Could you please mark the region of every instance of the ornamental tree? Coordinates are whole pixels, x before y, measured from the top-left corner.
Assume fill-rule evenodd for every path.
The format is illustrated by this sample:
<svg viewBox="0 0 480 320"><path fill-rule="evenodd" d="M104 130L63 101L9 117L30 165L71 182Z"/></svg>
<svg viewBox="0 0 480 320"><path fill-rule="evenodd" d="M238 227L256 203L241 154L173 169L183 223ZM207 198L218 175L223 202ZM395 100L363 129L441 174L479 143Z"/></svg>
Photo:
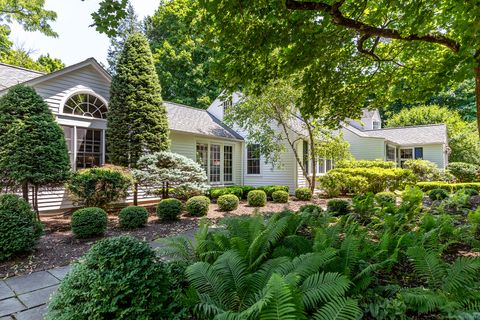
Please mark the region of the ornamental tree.
<svg viewBox="0 0 480 320"><path fill-rule="evenodd" d="M204 170L198 163L184 156L170 152L158 152L153 154L142 156L137 165L138 169L134 169L132 173L135 179L143 184L153 186L163 185L162 192L164 197L168 197L168 188L173 187L182 189L188 192L196 192L203 193L209 188L208 179Z"/></svg>
<svg viewBox="0 0 480 320"><path fill-rule="evenodd" d="M67 146L64 137L63 131L56 122L48 106L41 96L37 94L33 88L21 85L17 85L9 90L7 94L0 98L0 173L2 184L14 188L23 187L24 197L28 202L28 185L32 186L33 209L38 213L38 191L40 187L56 185L65 181L70 176L70 166Z"/></svg>

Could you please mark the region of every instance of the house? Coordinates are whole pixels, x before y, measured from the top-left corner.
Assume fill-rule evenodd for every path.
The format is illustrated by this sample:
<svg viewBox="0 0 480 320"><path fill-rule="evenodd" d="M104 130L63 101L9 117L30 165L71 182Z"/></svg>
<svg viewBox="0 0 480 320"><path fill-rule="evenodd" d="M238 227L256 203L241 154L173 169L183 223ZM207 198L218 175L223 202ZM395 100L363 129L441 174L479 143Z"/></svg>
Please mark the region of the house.
<svg viewBox="0 0 480 320"><path fill-rule="evenodd" d="M226 108L237 102L240 96L236 94L224 101L218 97L206 111L170 102L165 102L171 134L171 150L195 160L204 167L211 185L234 185L241 184L257 186L266 185L288 185L292 191L297 187L307 185L290 147L281 156L281 167L275 168L269 164L256 152L258 145L245 143L245 133L239 128L230 128L222 121ZM9 87L20 83L31 86L45 99L64 132L69 151L71 165L74 170L103 165L106 161L105 135L111 77L95 59L91 58L81 62L48 74L4 64L0 64L0 95L6 93ZM442 125L386 129L381 129L381 121L378 111L365 111L360 122L352 121L345 124L342 129L345 139L350 142L352 154L359 159L383 159L396 161L400 164L405 160L411 158L423 158L435 162L443 169L447 163L447 152L446 128ZM62 187L55 190L43 190L39 196L39 209L44 212L68 208L73 206ZM333 167L333 163L328 159L320 159L317 172L324 173ZM307 154L308 143L300 139L296 144L298 154ZM139 202L154 201L158 199L139 190Z"/></svg>

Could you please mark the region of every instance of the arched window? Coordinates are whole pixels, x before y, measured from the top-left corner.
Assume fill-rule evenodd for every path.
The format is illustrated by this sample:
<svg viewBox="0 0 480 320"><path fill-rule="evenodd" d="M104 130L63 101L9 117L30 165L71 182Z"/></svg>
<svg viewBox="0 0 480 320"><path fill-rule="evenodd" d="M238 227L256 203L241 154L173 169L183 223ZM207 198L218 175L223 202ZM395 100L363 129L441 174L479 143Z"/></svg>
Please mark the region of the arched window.
<svg viewBox="0 0 480 320"><path fill-rule="evenodd" d="M107 107L103 100L96 96L92 94L86 93L81 93L74 95L67 100L64 106L63 113L68 114L84 116L89 117L102 119L106 119L107 113Z"/></svg>

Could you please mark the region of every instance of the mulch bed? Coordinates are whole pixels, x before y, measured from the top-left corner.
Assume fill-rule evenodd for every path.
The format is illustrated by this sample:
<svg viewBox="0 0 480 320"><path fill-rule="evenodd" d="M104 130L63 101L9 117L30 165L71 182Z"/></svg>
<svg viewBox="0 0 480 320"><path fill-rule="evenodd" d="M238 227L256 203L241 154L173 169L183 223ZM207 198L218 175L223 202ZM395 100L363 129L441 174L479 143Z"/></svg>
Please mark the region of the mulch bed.
<svg viewBox="0 0 480 320"><path fill-rule="evenodd" d="M149 207L150 216L146 227L133 230L124 230L119 228L117 215L110 213L107 231L104 237L89 239L75 239L70 229L70 214L51 216L46 216L41 218L44 225L45 234L40 238L34 250L4 262L0 262L0 279L68 265L79 258L97 241L104 238L125 235L130 235L145 241L152 241L158 238L175 235L197 228L200 219L186 216L182 216L180 220L173 222L162 222L155 216L155 207ZM313 203L325 206L326 201L322 199L315 199L310 202L306 201L291 201L286 204L267 202L267 206L260 208L249 207L243 200L237 210L227 213L221 212L216 204L211 204L207 217L214 223L225 216L240 215L249 215L256 212L263 213L281 211L287 209L295 211L305 204Z"/></svg>

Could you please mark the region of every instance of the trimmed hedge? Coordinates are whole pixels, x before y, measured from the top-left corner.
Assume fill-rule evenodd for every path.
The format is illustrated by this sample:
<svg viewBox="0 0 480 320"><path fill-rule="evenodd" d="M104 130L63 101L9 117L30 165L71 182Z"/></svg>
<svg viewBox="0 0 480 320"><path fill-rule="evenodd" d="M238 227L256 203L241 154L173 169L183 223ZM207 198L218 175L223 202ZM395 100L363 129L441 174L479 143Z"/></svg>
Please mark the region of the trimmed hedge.
<svg viewBox="0 0 480 320"><path fill-rule="evenodd" d="M428 195L431 200L442 200L448 198L449 194L450 193L446 190L441 188L437 188L429 191Z"/></svg>
<svg viewBox="0 0 480 320"><path fill-rule="evenodd" d="M188 211L191 216L205 216L208 212L210 203L210 199L208 197L202 196L195 196L187 200L186 207L187 213Z"/></svg>
<svg viewBox="0 0 480 320"><path fill-rule="evenodd" d="M289 196L288 192L280 190L279 190L272 193L272 198L273 202L280 203L288 203L289 197Z"/></svg>
<svg viewBox="0 0 480 320"><path fill-rule="evenodd" d="M165 199L161 200L157 206L156 211L157 216L162 220L165 221L177 220L182 212L183 206L181 201L177 199L173 198L167 198L169 199Z"/></svg>
<svg viewBox="0 0 480 320"><path fill-rule="evenodd" d="M430 191L430 190L439 188L447 190L450 192L454 192L459 190L462 189L473 189L480 192L480 182L462 183L457 183L437 182L420 182L416 184L422 191Z"/></svg>
<svg viewBox="0 0 480 320"><path fill-rule="evenodd" d="M382 168L387 169L396 168L396 163L391 161L375 160L340 160L335 163L335 168Z"/></svg>
<svg viewBox="0 0 480 320"><path fill-rule="evenodd" d="M71 219L71 226L73 234L78 238L88 238L96 236L100 236L104 234L107 228L108 216L106 212L103 209L94 207L80 209L74 212Z"/></svg>
<svg viewBox="0 0 480 320"><path fill-rule="evenodd" d="M13 194L0 195L0 261L6 260L14 254L31 250L35 245L37 239L41 232L41 224L37 222L35 213L27 202L22 198Z"/></svg>
<svg viewBox="0 0 480 320"><path fill-rule="evenodd" d="M234 194L240 199L247 199L249 192L253 190L261 190L265 192L268 198L272 197L273 192L278 191L282 191L289 192L289 186L282 186L270 185L268 186L262 186L258 187L248 186L237 186L219 187L211 188L208 193L209 197L212 199L216 199L223 195L230 194Z"/></svg>
<svg viewBox="0 0 480 320"><path fill-rule="evenodd" d="M287 186L279 186L271 185L269 186L262 186L255 188L258 190L262 190L266 193L267 197L271 198L274 191L284 191L288 193L289 191L289 187Z"/></svg>
<svg viewBox="0 0 480 320"><path fill-rule="evenodd" d="M148 212L146 208L139 206L130 206L122 209L119 213L119 223L121 228L128 229L132 229L142 227L146 225L148 218Z"/></svg>
<svg viewBox="0 0 480 320"><path fill-rule="evenodd" d="M310 188L297 188L295 191L295 197L299 200L303 201L307 201L311 200L312 196L313 196L312 192Z"/></svg>
<svg viewBox="0 0 480 320"><path fill-rule="evenodd" d="M243 188L239 186L231 186L227 187L219 187L210 189L209 192L210 198L215 199L216 199L224 195L231 194L232 194L238 197L238 198L242 198L243 192Z"/></svg>
<svg viewBox="0 0 480 320"><path fill-rule="evenodd" d="M321 186L329 196L336 196L339 194L346 194L350 193L361 194L369 192L377 193L389 190L402 190L406 185L411 184L416 182L416 178L412 171L399 168L390 169L378 168L341 168L331 170L326 174L318 179Z"/></svg>
<svg viewBox="0 0 480 320"><path fill-rule="evenodd" d="M146 243L127 236L121 236L102 240L96 243L92 247L79 262L75 263L72 269L62 282L50 303L46 320L73 319L168 319L182 311L178 302L181 294L173 285L175 280L170 271L169 264L157 260L155 253Z"/></svg>
<svg viewBox="0 0 480 320"><path fill-rule="evenodd" d="M217 203L219 207L222 211L232 211L237 209L239 204L239 199L236 195L232 194L225 194L227 195L223 195L218 198Z"/></svg>
<svg viewBox="0 0 480 320"><path fill-rule="evenodd" d="M267 197L265 191L261 190L253 190L248 193L247 199L249 206L258 207L262 207L266 205Z"/></svg>
<svg viewBox="0 0 480 320"><path fill-rule="evenodd" d="M338 215L344 215L349 213L350 209L350 204L348 201L340 199L332 199L327 202L327 211L332 213L336 213Z"/></svg>

